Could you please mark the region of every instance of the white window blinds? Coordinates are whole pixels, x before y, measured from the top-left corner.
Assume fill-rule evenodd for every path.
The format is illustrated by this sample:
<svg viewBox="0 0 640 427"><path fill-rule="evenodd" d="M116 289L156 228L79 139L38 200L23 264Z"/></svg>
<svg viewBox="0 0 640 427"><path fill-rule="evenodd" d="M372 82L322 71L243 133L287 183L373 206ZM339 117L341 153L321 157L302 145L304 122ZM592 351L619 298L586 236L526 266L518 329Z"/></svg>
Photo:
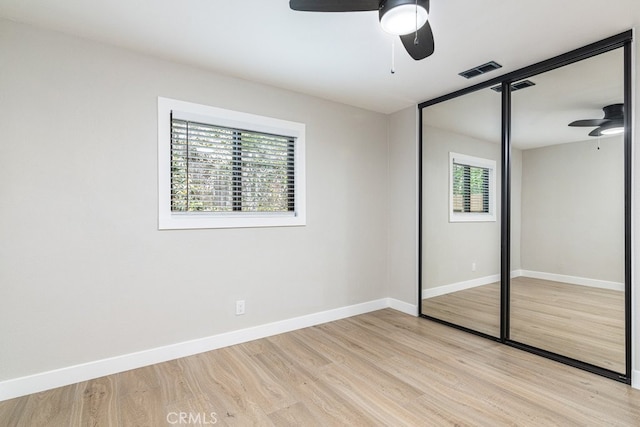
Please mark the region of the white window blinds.
<svg viewBox="0 0 640 427"><path fill-rule="evenodd" d="M490 189L490 169L483 167L473 166L466 164L458 163L454 161L453 166L453 186L452 197L453 211L461 213L489 213Z"/></svg>
<svg viewBox="0 0 640 427"><path fill-rule="evenodd" d="M176 213L185 212L247 212L293 212L295 208L295 138L213 125L178 119L171 117L171 211Z"/></svg>

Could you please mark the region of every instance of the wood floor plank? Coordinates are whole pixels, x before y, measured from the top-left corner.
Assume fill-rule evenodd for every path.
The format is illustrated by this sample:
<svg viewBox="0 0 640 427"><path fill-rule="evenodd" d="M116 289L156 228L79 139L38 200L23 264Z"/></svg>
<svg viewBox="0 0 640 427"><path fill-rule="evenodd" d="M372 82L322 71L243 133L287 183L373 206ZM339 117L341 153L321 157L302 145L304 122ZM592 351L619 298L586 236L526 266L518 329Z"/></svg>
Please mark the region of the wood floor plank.
<svg viewBox="0 0 640 427"><path fill-rule="evenodd" d="M303 366L299 364L287 354L277 349L272 350L274 351L264 352L254 356L254 360L258 367L289 386L296 386L317 380L318 377L317 372L313 373Z"/></svg>
<svg viewBox="0 0 640 427"><path fill-rule="evenodd" d="M429 321L386 309L255 341L101 378L0 403L0 426L50 427L87 426L169 426L182 419L190 425L211 426L215 417L215 426L368 426L389 425L421 426L425 425L486 426L640 426L640 391L623 384Z"/></svg>
<svg viewBox="0 0 640 427"><path fill-rule="evenodd" d="M81 420L83 425L105 426L120 425L120 406L118 403L116 393L116 385L117 375L112 375L91 380L82 384L82 400L77 402L80 406L79 411Z"/></svg>
<svg viewBox="0 0 640 427"><path fill-rule="evenodd" d="M268 351L264 345L262 353L256 355L257 362L266 370L290 386L290 390L299 401L295 404L272 412L269 416L278 426L282 422L286 424L300 418L301 414L307 412L313 416L310 420L325 420L326 425L371 425L374 421L333 391L331 387L319 377L336 364L312 353L312 358L304 357L300 360L296 358L296 352L290 353L291 347L272 347ZM303 352L308 355L309 347L305 345L301 348L307 351ZM284 336L275 340L280 343L284 342ZM304 407L299 406L302 402Z"/></svg>
<svg viewBox="0 0 640 427"><path fill-rule="evenodd" d="M507 353L493 349L488 349L486 354L479 358L470 358L465 360L464 369L488 380L501 382L515 380L515 384L510 384L509 392L530 402L527 406L541 405L548 411L553 411L555 420L565 417L568 422L577 422L581 425L633 425L640 420L640 406L634 405L628 413L622 411L619 417L610 418L610 412L615 410L616 404L608 399L607 394L599 395L603 389L609 389L613 395L629 387L612 381L603 385L600 380L594 382L593 374L583 371L576 373L574 368L566 366L559 368L558 363L545 359L536 363L537 370L530 370L531 360L535 356L513 349ZM576 379L583 386L577 390L572 383ZM549 387L556 392L550 396L543 391Z"/></svg>
<svg viewBox="0 0 640 427"><path fill-rule="evenodd" d="M59 425L71 425L80 418L74 415L72 407L73 403L78 397L78 386L75 384L68 386L62 387L52 390L34 394L25 399L24 405L19 409L29 416L20 418L15 424L16 426ZM12 418L15 417L15 413L8 415Z"/></svg>
<svg viewBox="0 0 640 427"><path fill-rule="evenodd" d="M266 339L265 341L271 344L281 352L286 354L288 358L305 369L313 375L319 370L331 363L331 360L316 348L309 345L302 340L294 333L287 333L274 336Z"/></svg>
<svg viewBox="0 0 640 427"><path fill-rule="evenodd" d="M319 420L316 420L311 412L303 402L297 402L297 403L285 408L283 408L268 415L275 425L282 427L289 426L293 427L302 426L321 426L326 425Z"/></svg>
<svg viewBox="0 0 640 427"><path fill-rule="evenodd" d="M361 338L363 342L375 346L391 350L388 356L392 357L400 353L426 360L438 361L453 357L459 357L461 353L477 351L493 343L487 340L474 337L462 343L453 341L446 337L441 340L437 338L425 339L425 335L420 333L410 333L406 330L402 333L396 333L397 325L391 325L388 321L371 316L364 318L358 317L351 320L358 323L363 332ZM390 348L388 338L391 333L394 337L394 346ZM433 328L445 330L450 328L440 325L432 325ZM432 339L439 344L433 345Z"/></svg>
<svg viewBox="0 0 640 427"><path fill-rule="evenodd" d="M127 371L116 374L117 393L121 396L136 393L145 392L159 387L160 383L159 379L155 372L156 366L148 366Z"/></svg>
<svg viewBox="0 0 640 427"><path fill-rule="evenodd" d="M128 426L153 427L162 425L166 422L165 405L161 397L158 387L145 390L138 390L118 397L118 410L120 417L118 425ZM109 425L111 424L99 424L98 425Z"/></svg>
<svg viewBox="0 0 640 427"><path fill-rule="evenodd" d="M296 390L297 394L305 405L313 417L309 422L321 421L323 425L338 426L371 426L376 425L376 421L366 410L342 395L327 381L320 379L297 386ZM330 370L329 366L326 371Z"/></svg>
<svg viewBox="0 0 640 427"><path fill-rule="evenodd" d="M257 403L249 390L222 361L226 356L221 354L220 350L204 353L183 359L188 367L187 374L196 395L208 397L211 404L209 411L214 411L220 415L219 419L226 425L234 426L253 425L273 425L265 412Z"/></svg>
<svg viewBox="0 0 640 427"><path fill-rule="evenodd" d="M25 408L28 400L28 396L17 398L4 401L0 401L0 426L3 422L8 426L17 426L20 421L26 420L30 411Z"/></svg>
<svg viewBox="0 0 640 427"><path fill-rule="evenodd" d="M224 356L225 368L239 380L243 388L252 390L251 397L267 414L275 409L286 408L297 401L290 391L289 387L277 379L268 371L260 368L253 358L243 351L242 345L220 350L220 353Z"/></svg>
<svg viewBox="0 0 640 427"><path fill-rule="evenodd" d="M426 419L441 424L444 419L453 424L472 425L474 421L481 420L486 424L502 424L507 423L514 417L509 412L510 407L523 407L525 406L510 397L508 405L501 405L500 398L507 399L503 393L496 393L495 385L477 378L475 374L470 376L449 361L425 364L419 359L402 357L393 359L381 367L413 384L417 387L425 391L424 397L416 401L412 406L419 408ZM526 419L526 413L521 411L517 418L521 421Z"/></svg>
<svg viewBox="0 0 640 427"><path fill-rule="evenodd" d="M195 392L192 385L185 371L189 368L186 368L184 359L180 359L153 365L155 375L158 379L158 385L162 400L165 402L185 401L195 397Z"/></svg>
<svg viewBox="0 0 640 427"><path fill-rule="evenodd" d="M406 402L401 402L386 393L382 393L384 388L368 380L342 364L335 364L323 374L322 380L345 399L349 401L376 420L376 425L396 425L403 423L410 425L419 425L422 421L419 415L406 409Z"/></svg>

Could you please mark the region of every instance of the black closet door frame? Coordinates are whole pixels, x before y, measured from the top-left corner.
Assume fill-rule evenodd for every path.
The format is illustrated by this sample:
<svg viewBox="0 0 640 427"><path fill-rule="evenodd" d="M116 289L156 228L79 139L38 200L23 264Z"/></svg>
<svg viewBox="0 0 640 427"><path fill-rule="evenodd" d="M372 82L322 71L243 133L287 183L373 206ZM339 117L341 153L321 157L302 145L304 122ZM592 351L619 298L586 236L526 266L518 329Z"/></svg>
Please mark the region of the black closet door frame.
<svg viewBox="0 0 640 427"><path fill-rule="evenodd" d="M632 226L632 110L632 49L633 31L629 30L549 59L478 84L418 104L418 118L419 130L418 153L419 158L418 179L418 301L420 317L425 318L526 351L627 384L631 384L632 352L632 293L631 284ZM625 257L624 261L625 315L625 372L621 373L512 340L509 335L510 309L510 270L511 196L511 83L619 48L623 48L624 68L624 123L626 131L624 137L624 239ZM500 338L496 337L426 315L422 313L423 239L422 209L423 205L423 127L422 110L432 105L499 84L502 85L501 128L502 149L501 164L502 168L501 205L501 265Z"/></svg>

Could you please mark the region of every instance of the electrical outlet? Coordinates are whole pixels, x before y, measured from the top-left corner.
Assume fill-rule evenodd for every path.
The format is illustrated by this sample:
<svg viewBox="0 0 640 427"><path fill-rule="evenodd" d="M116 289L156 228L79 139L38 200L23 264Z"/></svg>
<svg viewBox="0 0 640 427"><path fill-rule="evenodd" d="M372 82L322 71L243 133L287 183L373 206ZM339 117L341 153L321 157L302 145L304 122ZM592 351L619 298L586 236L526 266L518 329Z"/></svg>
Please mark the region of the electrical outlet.
<svg viewBox="0 0 640 427"><path fill-rule="evenodd" d="M241 315L245 314L245 301L243 300L237 300L236 303L236 315Z"/></svg>
<svg viewBox="0 0 640 427"><path fill-rule="evenodd" d="M476 271L476 266L477 268L476 262L472 262L471 265L471 271L474 272Z"/></svg>

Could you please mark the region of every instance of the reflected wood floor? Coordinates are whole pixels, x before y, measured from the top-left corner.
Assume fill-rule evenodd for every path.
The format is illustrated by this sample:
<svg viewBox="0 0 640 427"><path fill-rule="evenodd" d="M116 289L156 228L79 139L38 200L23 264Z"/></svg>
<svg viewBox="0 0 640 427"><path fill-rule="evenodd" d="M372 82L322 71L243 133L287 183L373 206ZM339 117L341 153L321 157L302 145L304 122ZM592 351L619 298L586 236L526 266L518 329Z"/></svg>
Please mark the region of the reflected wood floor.
<svg viewBox="0 0 640 427"><path fill-rule="evenodd" d="M511 279L511 339L599 366L621 373L625 373L624 304L624 292L523 277ZM500 290L498 282L491 284L423 300L423 313L494 336L499 336Z"/></svg>
<svg viewBox="0 0 640 427"><path fill-rule="evenodd" d="M489 284L422 300L422 313L426 315L496 337L500 337L500 282Z"/></svg>
<svg viewBox="0 0 640 427"><path fill-rule="evenodd" d="M201 421L190 425L281 426L473 425L566 426L640 426L640 392L628 386L420 318L387 309L308 328L6 401L0 403L0 426L171 426L181 411Z"/></svg>

